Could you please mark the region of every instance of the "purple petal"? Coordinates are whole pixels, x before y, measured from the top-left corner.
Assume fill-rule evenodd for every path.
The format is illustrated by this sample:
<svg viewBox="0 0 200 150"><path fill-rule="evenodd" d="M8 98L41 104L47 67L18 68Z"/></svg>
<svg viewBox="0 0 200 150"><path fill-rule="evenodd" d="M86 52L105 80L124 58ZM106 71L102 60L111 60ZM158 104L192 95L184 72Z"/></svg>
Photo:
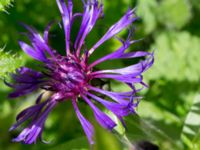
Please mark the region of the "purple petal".
<svg viewBox="0 0 200 150"><path fill-rule="evenodd" d="M114 75L110 74L98 74L92 77L95 78L107 78L119 81L124 83L128 83L133 84L142 82L142 78L143 80L142 76L135 76L131 74L125 75L116 75L112 74Z"/></svg>
<svg viewBox="0 0 200 150"><path fill-rule="evenodd" d="M95 87L89 86L88 88L91 90L107 96L114 100L115 101L121 104L128 105L128 101L130 98L130 96L134 94L134 91L124 92L112 92L101 89Z"/></svg>
<svg viewBox="0 0 200 150"><path fill-rule="evenodd" d="M82 18L82 22L81 25L80 30L76 39L75 44L75 49L77 49L77 54L78 56L80 54L80 50L83 44L86 37L87 36L94 26L97 20L101 15L103 11L103 6L101 3L99 7L99 2L97 0L93 0L91 3L89 0L87 2L87 4L85 4L84 10Z"/></svg>
<svg viewBox="0 0 200 150"><path fill-rule="evenodd" d="M81 113L77 105L77 103L75 99L73 99L72 102L74 109L79 120L82 126L87 137L89 142L91 143L89 144L94 144L93 137L94 133L94 129L92 125Z"/></svg>
<svg viewBox="0 0 200 150"><path fill-rule="evenodd" d="M109 78L120 81L126 83L132 84L137 83L143 83L142 78L142 73L152 66L154 62L154 54L152 53L153 54L149 54L147 58L143 61L142 61L137 64L129 66L124 68L109 70L102 70L91 73L91 78ZM143 55L143 53L139 53L139 55ZM131 55L127 56L128 57Z"/></svg>
<svg viewBox="0 0 200 150"><path fill-rule="evenodd" d="M129 37L126 42L122 42L123 44L120 48L112 53L109 54L95 61L91 64L90 64L89 68L91 68L102 62L107 61L105 60L121 59L134 58L147 56L152 54L148 53L150 52L138 51L134 52L124 53L130 46L130 44L134 44L129 40Z"/></svg>
<svg viewBox="0 0 200 150"><path fill-rule="evenodd" d="M52 26L55 22L53 21L51 21L47 26L45 29L43 37L46 44L48 44L49 32Z"/></svg>
<svg viewBox="0 0 200 150"><path fill-rule="evenodd" d="M145 70L144 71L148 70L153 64L154 62L154 52L152 52L149 56L144 62L143 65L145 66Z"/></svg>
<svg viewBox="0 0 200 150"><path fill-rule="evenodd" d="M118 69L106 70L102 70L91 73L91 75L95 75L107 73L118 74L124 75L129 74L133 74L131 75L135 76L139 75L143 72L144 68L142 64L143 63L137 63L139 64L129 66L124 68Z"/></svg>
<svg viewBox="0 0 200 150"><path fill-rule="evenodd" d="M54 56L52 51L50 47L47 44L47 43L37 31L33 28L28 26L29 25L23 24L22 24L29 32L28 36L35 51L37 51L37 53L40 53L45 56L45 52L48 52L52 57Z"/></svg>
<svg viewBox="0 0 200 150"><path fill-rule="evenodd" d="M39 79L43 78L43 75L41 73L26 67L21 67L16 70L16 74L12 74L12 77L15 82L22 83L30 83L34 82Z"/></svg>
<svg viewBox="0 0 200 150"><path fill-rule="evenodd" d="M135 52L125 53L119 57L117 58L132 58L143 57L151 54L149 52L141 51L137 51Z"/></svg>
<svg viewBox="0 0 200 150"><path fill-rule="evenodd" d="M17 85L13 88L15 88L15 91L9 94L8 97L11 98L16 98L22 96L23 96L30 93L38 88L39 87L33 86L33 87L30 85L25 84L27 85L20 84L22 85Z"/></svg>
<svg viewBox="0 0 200 150"><path fill-rule="evenodd" d="M24 67L22 67L16 70L17 73L12 75L14 82L13 84L10 84L10 88L11 86L14 90L13 92L9 94L10 99L11 98L14 98L28 94L37 89L38 89L39 85L43 82L43 75L39 72L37 72L31 69Z"/></svg>
<svg viewBox="0 0 200 150"><path fill-rule="evenodd" d="M126 49L128 49L130 45L130 40L129 39L125 42L123 42L123 44L119 49L114 52L107 55L97 60L91 64L90 64L89 68L91 68L102 62L107 61L105 60L110 60L115 59L122 55Z"/></svg>
<svg viewBox="0 0 200 150"><path fill-rule="evenodd" d="M134 10L128 10L126 14L115 24L112 26L111 27L101 39L89 50L89 54L92 54L95 50L97 48L106 41L114 36L121 31L127 27L133 23L131 22L134 22L137 18L135 17Z"/></svg>
<svg viewBox="0 0 200 150"><path fill-rule="evenodd" d="M120 104L113 102L108 101L94 95L90 93L87 93L87 95L88 95L95 100L102 104L109 110L113 112L116 116L120 116L121 117L126 116L133 112L134 110L133 106L132 108L133 105L125 104Z"/></svg>
<svg viewBox="0 0 200 150"><path fill-rule="evenodd" d="M14 130L23 123L30 118L33 118L39 114L43 107L44 107L45 103L43 103L38 105L32 106L24 110L19 114L18 114L16 119L17 121L18 122L13 125L12 126L9 130L10 131Z"/></svg>
<svg viewBox="0 0 200 150"><path fill-rule="evenodd" d="M44 123L46 120L49 113L55 106L57 102L53 100L52 101L46 104L46 108L45 109L41 114L41 115L37 117L37 116L33 118L33 121L30 126L24 129L18 136L18 137L15 138L11 141L15 142L19 142L22 141L26 144L29 144L36 143L37 138L40 137L41 134L43 129Z"/></svg>
<svg viewBox="0 0 200 150"><path fill-rule="evenodd" d="M56 0L58 6L61 14L62 16L63 23L64 27L65 34L66 52L69 53L70 53L70 35L71 25L71 21L73 16L72 15L73 4L71 0L68 0L68 8L66 5L64 0Z"/></svg>
<svg viewBox="0 0 200 150"><path fill-rule="evenodd" d="M19 41L19 45L20 45L23 51L33 58L39 61L46 62L47 60L45 54L41 51L37 51L27 44L21 41Z"/></svg>
<svg viewBox="0 0 200 150"><path fill-rule="evenodd" d="M82 96L83 98L93 110L95 117L99 124L103 127L109 130L112 130L116 125L116 123L107 115L98 109L86 96Z"/></svg>
<svg viewBox="0 0 200 150"><path fill-rule="evenodd" d="M140 75L140 74L146 70L151 66L152 66L154 59L152 55L153 54L151 54L147 52L132 52L134 53L129 53L121 55L119 58L128 58L135 57L139 56L138 57L147 55L151 56L145 60L140 62L137 64L126 67L120 69L106 70L102 70L91 73L91 75L95 75L94 76L99 74L108 73L125 75L132 74L134 76Z"/></svg>

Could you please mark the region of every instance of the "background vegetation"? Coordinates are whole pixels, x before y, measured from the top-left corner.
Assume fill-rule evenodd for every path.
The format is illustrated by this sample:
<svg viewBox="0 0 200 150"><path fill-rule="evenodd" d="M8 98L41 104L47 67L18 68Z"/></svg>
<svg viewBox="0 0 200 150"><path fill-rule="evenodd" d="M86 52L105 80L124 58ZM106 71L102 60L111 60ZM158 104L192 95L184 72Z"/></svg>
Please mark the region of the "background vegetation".
<svg viewBox="0 0 200 150"><path fill-rule="evenodd" d="M145 81L149 84L149 88L140 93L144 98L137 109L138 115L126 117L127 128L126 132L120 125L117 129L120 135L109 133L96 125L96 144L93 149L108 150L124 150L128 149L130 143L135 143L142 140L146 140L158 145L161 150L200 150L200 88L199 84L200 78L200 61L199 57L200 51L200 0L104 0L104 5L105 17L97 23L96 27L87 39L87 43L88 47L97 41L109 27L123 15L129 7L137 7L137 13L140 18L135 24L135 39L144 39L139 43L133 45L130 50L145 50L150 51L155 50L155 65L144 75ZM17 43L19 39L28 40L19 33L26 31L19 24L19 22L24 22L35 27L42 33L48 22L52 20L61 20L60 15L55 0L19 0L15 1L11 0L0 0L0 79L0 149L9 150L22 150L27 148L31 150L50 149L54 150L61 149L69 150L74 149L84 150L89 148L87 141L70 103L70 101L57 106L46 122L46 126L43 137L52 143L46 145L39 142L34 145L25 145L18 143L12 143L11 139L17 135L20 131L8 132L9 127L15 122L15 116L24 108L32 104L39 92L14 100L8 100L7 95L11 90L3 84L3 78L9 79L9 72L14 72L15 69L23 65L37 68L37 62L33 60L22 52ZM62 53L64 46L64 38L63 31L56 24L51 31L50 43ZM97 50L93 56L91 61L96 59L101 56L116 49L120 45L115 40L111 40ZM134 61L122 61L122 60L102 64L98 66L100 68L126 66ZM82 103L81 108L85 113L87 117L94 121L90 109ZM74 0L75 11L82 11L82 6L80 0ZM112 90L124 90L125 87L116 83L112 83ZM76 22L72 34L74 40L80 22ZM121 32L120 37L126 35L126 32Z"/></svg>

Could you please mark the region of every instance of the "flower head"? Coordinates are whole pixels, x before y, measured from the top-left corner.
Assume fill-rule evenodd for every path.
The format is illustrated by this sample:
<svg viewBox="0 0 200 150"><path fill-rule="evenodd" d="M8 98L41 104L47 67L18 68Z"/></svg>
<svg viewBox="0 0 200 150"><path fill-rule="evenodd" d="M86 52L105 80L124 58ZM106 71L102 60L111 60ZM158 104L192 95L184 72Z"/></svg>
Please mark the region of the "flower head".
<svg viewBox="0 0 200 150"><path fill-rule="evenodd" d="M18 142L21 141L27 144L35 143L37 139L41 137L45 121L48 115L55 106L61 102L66 101L71 101L77 116L90 143L90 144L94 144L93 137L94 130L92 125L81 113L77 104L80 98L88 104L93 111L96 121L103 127L111 131L117 124L105 113L96 106L94 102L97 102L113 113L123 123L123 117L128 115L134 113L137 106L139 97L135 94L141 89L136 89L135 85L140 84L146 86L143 82L142 73L152 66L154 59L153 54L144 51L130 52L125 52L135 41L131 39L131 30L127 39L124 41L120 39L122 45L115 51L89 64L88 61L94 51L105 42L115 36L121 31L129 26L137 19L134 13L134 10L129 9L123 17L118 22L111 26L101 39L88 50L83 47L86 37L93 28L98 19L103 15L103 4L98 2L98 0L91 0L83 1L84 9L83 13L77 13L73 14L73 5L72 0L68 0L67 6L64 0L56 0L62 17L65 35L66 55L61 55L49 45L48 40L49 31L52 24L51 22L45 30L43 36L42 36L34 29L26 25L24 25L28 31L28 36L31 42L31 46L21 41L19 43L23 51L33 58L43 63L44 68L40 71L36 71L29 68L23 67L17 69L16 73L12 75L14 82L12 83L5 83L15 90L9 94L9 98L14 98L28 94L38 89L42 89L46 92L51 92L51 96L43 102L42 99L44 92L36 99L36 104L22 111L17 117L17 123L12 126L9 130L14 130L15 129L28 119L32 118L32 122L12 141ZM136 64L124 68L94 71L94 67L107 60L120 59L127 59L146 56L146 59ZM112 92L93 85L92 81L96 79L111 79L116 80L129 86L131 91L123 92ZM75 42L71 45L70 34L73 23L77 16L82 17L82 22L77 36ZM103 99L101 95L105 96L113 100Z"/></svg>

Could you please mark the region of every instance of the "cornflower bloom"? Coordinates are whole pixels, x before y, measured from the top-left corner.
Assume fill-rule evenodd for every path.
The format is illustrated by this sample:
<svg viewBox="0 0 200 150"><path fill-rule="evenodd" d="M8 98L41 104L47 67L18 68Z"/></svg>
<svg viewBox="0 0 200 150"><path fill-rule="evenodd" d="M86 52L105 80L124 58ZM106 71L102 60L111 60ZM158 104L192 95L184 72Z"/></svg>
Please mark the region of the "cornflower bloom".
<svg viewBox="0 0 200 150"><path fill-rule="evenodd" d="M13 83L5 83L15 90L9 94L9 98L15 98L29 94L38 89L43 89L44 92L36 99L35 105L27 108L20 113L16 118L17 122L10 129L10 131L15 129L27 120L31 118L31 123L12 141L19 142L21 141L26 144L31 144L36 142L38 138L42 140L42 133L45 121L48 115L57 104L64 101L68 101L72 102L74 109L79 120L88 139L90 144L94 144L93 136L94 134L94 130L92 124L83 116L78 107L78 101L85 101L93 111L96 121L103 127L111 131L117 124L105 113L96 106L96 102L100 104L110 111L124 124L123 117L135 113L135 109L138 104L138 99L141 98L135 95L140 89L136 89L136 84L140 84L145 87L145 83L143 82L142 73L152 66L154 59L153 53L141 51L133 52L125 52L131 45L137 41L131 40L131 32L125 41L121 39L117 38L121 43L121 47L115 51L102 57L91 63L87 62L95 50L105 42L118 34L119 32L128 27L137 19L133 10L129 9L125 14L118 22L111 26L101 39L89 49L85 49L84 44L87 36L93 28L98 19L103 16L103 4L95 0L91 0L83 1L84 9L83 13L77 13L73 14L73 5L72 0L68 0L67 5L64 0L56 0L61 14L64 28L66 49L66 55L62 56L48 44L48 39L49 33L52 23L47 26L42 37L34 28L24 25L28 32L28 37L31 41L31 45L26 44L25 42L19 41L19 44L24 52L36 60L42 62L44 67L39 71L24 67L17 69L16 73L12 74ZM108 60L137 58L138 57L147 57L138 63L123 68L106 70L101 70L95 71L94 68L96 65ZM108 91L100 87L94 86L91 82L98 79L112 79L130 86L130 91L124 92L118 92ZM74 43L70 39L71 30L74 20L78 17L82 17L82 20L78 34ZM43 94L50 91L51 95L50 97L42 101Z"/></svg>

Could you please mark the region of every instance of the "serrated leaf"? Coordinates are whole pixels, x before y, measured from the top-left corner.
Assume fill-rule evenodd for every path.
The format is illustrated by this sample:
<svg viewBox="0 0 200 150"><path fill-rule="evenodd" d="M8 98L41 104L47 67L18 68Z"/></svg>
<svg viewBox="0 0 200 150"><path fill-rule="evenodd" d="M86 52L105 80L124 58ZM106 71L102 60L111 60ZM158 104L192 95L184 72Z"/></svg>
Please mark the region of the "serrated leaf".
<svg viewBox="0 0 200 150"><path fill-rule="evenodd" d="M6 76L10 74L8 73L14 72L14 71L25 63L25 61L26 60L22 59L22 56L18 54L19 55L15 55L8 52L4 52L3 49L0 49L0 69L1 67L0 74L0 78L6 77Z"/></svg>
<svg viewBox="0 0 200 150"><path fill-rule="evenodd" d="M0 0L0 11L8 12L6 11L6 7L7 8L11 6L12 6L12 2L15 0Z"/></svg>
<svg viewBox="0 0 200 150"><path fill-rule="evenodd" d="M182 81L184 80L197 82L200 78L200 67L199 69L200 60L198 55L200 48L200 38L196 36L192 36L190 33L186 32L170 32L164 32L157 35L155 39L155 43L152 47L152 49L157 49L157 51L155 51L155 63L153 67L149 70L148 74L145 74L147 78L157 80L155 79L161 78L169 80L173 80Z"/></svg>

